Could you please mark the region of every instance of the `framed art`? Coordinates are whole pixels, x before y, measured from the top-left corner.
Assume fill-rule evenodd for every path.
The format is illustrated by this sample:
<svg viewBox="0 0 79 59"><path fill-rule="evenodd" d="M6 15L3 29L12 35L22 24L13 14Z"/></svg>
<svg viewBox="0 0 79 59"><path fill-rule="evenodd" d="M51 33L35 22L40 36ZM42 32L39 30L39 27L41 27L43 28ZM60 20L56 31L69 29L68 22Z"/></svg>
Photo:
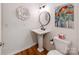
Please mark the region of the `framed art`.
<svg viewBox="0 0 79 59"><path fill-rule="evenodd" d="M55 25L56 27L67 28L74 28L74 6L71 4L67 4L60 6L56 7L55 12Z"/></svg>

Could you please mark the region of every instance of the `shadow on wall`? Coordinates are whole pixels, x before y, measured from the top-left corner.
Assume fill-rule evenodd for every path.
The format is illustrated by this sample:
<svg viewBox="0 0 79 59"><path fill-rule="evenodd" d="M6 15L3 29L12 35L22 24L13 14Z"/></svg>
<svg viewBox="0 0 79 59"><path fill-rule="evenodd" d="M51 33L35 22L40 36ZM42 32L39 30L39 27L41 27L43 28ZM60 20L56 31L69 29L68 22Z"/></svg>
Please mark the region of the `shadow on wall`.
<svg viewBox="0 0 79 59"><path fill-rule="evenodd" d="M37 34L33 32L31 32L31 36L34 43L37 43Z"/></svg>

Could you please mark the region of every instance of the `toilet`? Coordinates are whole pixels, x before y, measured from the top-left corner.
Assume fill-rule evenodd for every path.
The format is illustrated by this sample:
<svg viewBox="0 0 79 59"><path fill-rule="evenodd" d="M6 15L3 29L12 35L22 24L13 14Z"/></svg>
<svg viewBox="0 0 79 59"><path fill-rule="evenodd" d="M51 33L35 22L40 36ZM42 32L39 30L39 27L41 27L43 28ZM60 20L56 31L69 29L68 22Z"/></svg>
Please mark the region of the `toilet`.
<svg viewBox="0 0 79 59"><path fill-rule="evenodd" d="M53 40L54 44L56 50L50 50L47 55L65 55L69 54L71 43L71 42L64 39L64 40L57 37L59 36L55 36Z"/></svg>

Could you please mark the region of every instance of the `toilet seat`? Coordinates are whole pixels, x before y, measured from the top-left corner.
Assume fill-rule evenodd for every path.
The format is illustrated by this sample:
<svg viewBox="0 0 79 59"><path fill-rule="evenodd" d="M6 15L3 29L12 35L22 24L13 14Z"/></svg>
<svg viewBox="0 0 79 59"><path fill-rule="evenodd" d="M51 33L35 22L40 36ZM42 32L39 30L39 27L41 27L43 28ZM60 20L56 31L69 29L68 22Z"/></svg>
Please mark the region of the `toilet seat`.
<svg viewBox="0 0 79 59"><path fill-rule="evenodd" d="M63 54L56 50L53 50L49 51L47 55L63 55Z"/></svg>

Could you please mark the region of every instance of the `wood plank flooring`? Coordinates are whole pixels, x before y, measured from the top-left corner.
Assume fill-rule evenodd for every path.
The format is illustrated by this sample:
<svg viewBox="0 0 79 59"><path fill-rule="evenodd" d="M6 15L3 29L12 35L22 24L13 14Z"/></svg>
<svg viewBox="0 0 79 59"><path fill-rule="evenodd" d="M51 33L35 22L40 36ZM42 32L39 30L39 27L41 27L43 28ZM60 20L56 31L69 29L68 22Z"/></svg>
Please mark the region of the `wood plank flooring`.
<svg viewBox="0 0 79 59"><path fill-rule="evenodd" d="M20 52L14 55L45 55L49 52L45 49L44 51L40 52L37 50L37 45L34 46L30 48Z"/></svg>

